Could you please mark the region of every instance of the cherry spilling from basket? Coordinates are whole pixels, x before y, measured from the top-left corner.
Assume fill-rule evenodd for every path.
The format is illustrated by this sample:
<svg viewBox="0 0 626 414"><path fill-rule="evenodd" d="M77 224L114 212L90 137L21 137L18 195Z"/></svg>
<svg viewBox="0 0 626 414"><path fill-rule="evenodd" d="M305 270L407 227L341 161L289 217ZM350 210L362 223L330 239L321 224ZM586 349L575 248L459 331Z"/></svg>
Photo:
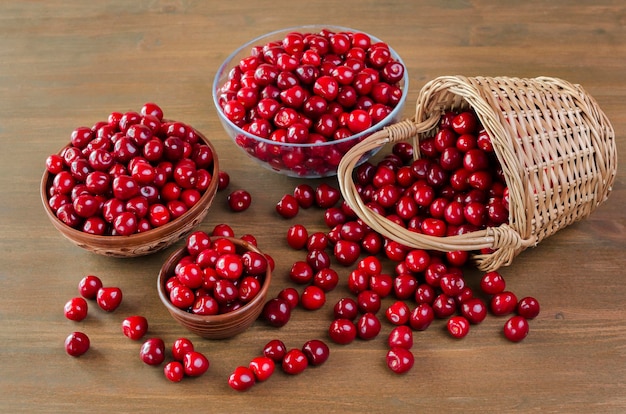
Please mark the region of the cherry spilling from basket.
<svg viewBox="0 0 626 414"><path fill-rule="evenodd" d="M434 136L421 140L418 149L406 142L394 143L392 153L376 166L366 162L355 170L356 190L365 204L379 214L411 231L439 237L458 235L508 222L508 191L501 167L495 155L490 138L472 111L459 113L448 112L441 118L439 128ZM420 157L416 160L412 151L419 151Z"/></svg>

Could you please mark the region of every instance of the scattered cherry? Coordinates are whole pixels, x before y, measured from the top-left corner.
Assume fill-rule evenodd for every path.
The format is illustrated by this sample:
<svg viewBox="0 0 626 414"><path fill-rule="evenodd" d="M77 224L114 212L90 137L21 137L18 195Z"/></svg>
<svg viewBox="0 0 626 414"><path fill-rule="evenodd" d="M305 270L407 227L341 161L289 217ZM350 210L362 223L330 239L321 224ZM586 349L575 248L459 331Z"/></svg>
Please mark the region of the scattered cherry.
<svg viewBox="0 0 626 414"><path fill-rule="evenodd" d="M140 357L143 362L149 365L160 365L164 361L165 357L165 346L163 340L159 338L150 338L143 343L140 349Z"/></svg>
<svg viewBox="0 0 626 414"><path fill-rule="evenodd" d="M81 321L87 317L88 311L88 305L86 301L83 297L76 297L71 299L65 304L64 309L65 318L75 321Z"/></svg>
<svg viewBox="0 0 626 414"><path fill-rule="evenodd" d="M527 319L522 316L516 315L507 320L504 326L503 331L505 336L509 341L514 342L519 342L525 338L528 334L529 330L529 325Z"/></svg>
<svg viewBox="0 0 626 414"><path fill-rule="evenodd" d="M108 312L113 312L120 304L122 300L122 292L120 288L116 287L103 287L98 290L96 299L99 307L104 310Z"/></svg>
<svg viewBox="0 0 626 414"><path fill-rule="evenodd" d="M125 318L122 322L122 330L124 335L133 340L139 340L147 333L148 329L148 322L146 318L142 316L138 315L134 315Z"/></svg>
<svg viewBox="0 0 626 414"><path fill-rule="evenodd" d="M87 352L90 346L90 341L87 335L81 332L73 332L66 338L65 343L65 349L68 355L76 357L80 356Z"/></svg>

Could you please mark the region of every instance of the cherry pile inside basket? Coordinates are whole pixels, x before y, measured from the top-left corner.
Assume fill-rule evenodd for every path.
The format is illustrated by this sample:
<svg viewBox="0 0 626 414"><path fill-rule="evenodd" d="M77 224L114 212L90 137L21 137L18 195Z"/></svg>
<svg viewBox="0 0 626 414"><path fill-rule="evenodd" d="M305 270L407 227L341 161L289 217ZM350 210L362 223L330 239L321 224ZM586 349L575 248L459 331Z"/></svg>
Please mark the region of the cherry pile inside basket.
<svg viewBox="0 0 626 414"><path fill-rule="evenodd" d="M71 132L71 144L58 153L47 156L46 167L53 179L48 191L48 203L55 214L66 225L94 235L120 235L127 236L163 226L181 216L196 204L209 186L214 155L210 147L201 141L194 128L181 122L164 120L162 108L153 103L146 103L139 112L112 112L106 121L101 121L90 127L78 127Z"/></svg>
<svg viewBox="0 0 626 414"><path fill-rule="evenodd" d="M325 302L325 294L338 284L337 273L331 269L331 253L340 265L357 267L348 275L348 288L354 296L343 298L334 305L334 318L329 327L328 335L336 344L348 344L357 339L370 340L378 336L382 328L379 314L384 298L392 298L392 304L384 310L384 317L394 327L388 337L387 364L392 371L399 373L407 372L413 366L413 332L426 330L436 318L446 320L446 329L453 338L463 338L470 332L470 326L482 323L489 311L496 316L509 316L504 325L503 334L509 341L518 342L528 336L529 320L539 315L539 302L529 295L520 299L507 288L503 276L497 271L484 273L477 287L472 288L464 277L463 266L469 261L469 251L456 251L443 253L409 248L376 233L359 219L345 202L340 202L339 190L324 183L315 188L302 183L290 194L285 194L276 205L276 210L282 217L291 219L297 216L299 209L314 206L325 208L324 219L329 231L309 234L304 226L294 223L287 232L287 241L292 248L307 250L306 258L292 266L289 276L295 284L306 285L300 297L293 288L287 288L267 303L263 316L274 326L283 326L289 321L290 313L300 300L304 309L319 309ZM420 158L414 161L412 145L405 143L396 143L391 153L375 165L366 162L355 170L355 183L362 201L375 212L412 231L440 237L460 234L508 222L508 190L490 139L472 111L458 113L448 112L442 117L437 134L420 142ZM381 256L396 264L392 275L384 272Z"/></svg>

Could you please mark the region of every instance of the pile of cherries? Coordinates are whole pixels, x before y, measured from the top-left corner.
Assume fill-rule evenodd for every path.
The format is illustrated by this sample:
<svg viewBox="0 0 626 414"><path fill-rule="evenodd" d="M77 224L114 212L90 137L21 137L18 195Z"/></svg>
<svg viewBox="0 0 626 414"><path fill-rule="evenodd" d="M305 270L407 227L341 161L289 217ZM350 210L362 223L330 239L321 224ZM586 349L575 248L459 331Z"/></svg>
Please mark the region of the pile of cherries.
<svg viewBox="0 0 626 414"><path fill-rule="evenodd" d="M364 131L386 118L401 100L403 93L399 85L405 71L403 64L393 58L387 43L374 41L366 34L358 32L336 32L325 29L317 33L290 32L283 39L252 47L249 57L242 58L230 71L227 79L217 92L219 109L230 122L252 135L275 142L277 146L238 135L235 142L254 157L280 170L287 169L302 175L325 173L336 169L342 156L356 141L330 146L298 147L281 147L280 144L322 144L343 139Z"/></svg>
<svg viewBox="0 0 626 414"><path fill-rule="evenodd" d="M165 289L172 304L185 311L199 315L214 315L230 312L239 308L254 299L261 290L269 264L267 255L249 250L241 252L233 242L225 237L215 237L216 231L211 235L199 229L188 236L185 245L186 253L175 266L174 274L165 281ZM222 228L222 234L233 235L232 229Z"/></svg>
<svg viewBox="0 0 626 414"><path fill-rule="evenodd" d="M48 204L57 217L66 225L94 235L131 235L162 226L183 215L199 201L212 180L213 152L192 127L181 122L164 120L162 108L153 103L146 103L139 112L112 112L106 121L98 122L91 127L79 127L72 131L70 144L59 153L47 156L46 167L52 178L48 191Z"/></svg>
<svg viewBox="0 0 626 414"><path fill-rule="evenodd" d="M462 269L469 259L469 251L439 252L413 249L380 235L364 223L340 197L339 190L323 182L316 189L307 184L299 184L292 194L285 194L276 205L277 214L288 219L296 217L300 209L315 206L324 209L324 219L329 231L309 233L301 224L293 224L286 233L287 242L293 249L306 249L306 258L293 264L289 274L290 280L305 287L301 296L295 288L286 288L266 303L264 317L273 326L283 326L288 322L291 310L305 297L304 292L315 288L314 310L325 303L325 293L335 288L338 282L337 272L333 270L331 256L342 266L355 266L348 275L347 286L353 297L341 298L333 307L333 317L327 334L336 344L348 344L357 339L370 340L378 336L382 329L380 313L393 327L388 337L387 366L396 373L406 372L413 366L413 332L426 330L436 319L446 320L446 329L453 338L461 338L469 334L470 326L481 323L489 314L508 317L503 328L504 337L513 342L523 341L529 330L528 320L539 315L539 302L529 295L520 299L507 288L503 276L496 271L483 274L478 289L470 287ZM413 147L407 143L395 144L391 153L375 165L368 162L355 169L355 183L362 200L376 212L412 231L440 237L460 234L491 226L496 226L508 221L508 189L489 137L480 126L475 114L471 111L459 113L446 112L436 134L420 142L421 159L413 161ZM381 256L394 264L393 272L385 273ZM391 298L391 304L383 309L384 298Z"/></svg>

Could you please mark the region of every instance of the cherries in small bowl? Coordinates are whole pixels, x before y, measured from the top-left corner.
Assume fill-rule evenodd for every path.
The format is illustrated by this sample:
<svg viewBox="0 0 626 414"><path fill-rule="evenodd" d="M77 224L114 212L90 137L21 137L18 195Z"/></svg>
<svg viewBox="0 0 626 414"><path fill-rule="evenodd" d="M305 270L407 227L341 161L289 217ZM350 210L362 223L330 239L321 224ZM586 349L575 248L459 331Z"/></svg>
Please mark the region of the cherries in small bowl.
<svg viewBox="0 0 626 414"><path fill-rule="evenodd" d="M270 264L265 254L250 242L237 238L218 236L210 236L202 231L196 231L187 237L186 245L176 251L166 260L158 276L157 287L160 299L175 320L190 331L207 339L223 339L235 336L245 331L256 321L264 307L271 281L272 273Z"/></svg>
<svg viewBox="0 0 626 414"><path fill-rule="evenodd" d="M353 29L330 26L303 26L273 32L250 41L231 54L217 71L212 87L214 103L221 123L236 145L261 166L285 175L304 178L316 178L336 175L338 165L343 155L353 146L374 132L400 120L405 105L409 80L403 61L395 51L378 38ZM361 162L366 161L379 150L373 150L363 155Z"/></svg>
<svg viewBox="0 0 626 414"><path fill-rule="evenodd" d="M137 112L111 112L106 120L96 123L91 127L77 127L72 131L69 143L57 153L48 156L40 188L41 197L47 216L58 231L77 246L98 254L116 257L134 257L149 254L164 249L192 232L205 217L217 191L219 167L217 154L212 144L202 133L182 122L164 119L162 109L154 103L147 103Z"/></svg>

